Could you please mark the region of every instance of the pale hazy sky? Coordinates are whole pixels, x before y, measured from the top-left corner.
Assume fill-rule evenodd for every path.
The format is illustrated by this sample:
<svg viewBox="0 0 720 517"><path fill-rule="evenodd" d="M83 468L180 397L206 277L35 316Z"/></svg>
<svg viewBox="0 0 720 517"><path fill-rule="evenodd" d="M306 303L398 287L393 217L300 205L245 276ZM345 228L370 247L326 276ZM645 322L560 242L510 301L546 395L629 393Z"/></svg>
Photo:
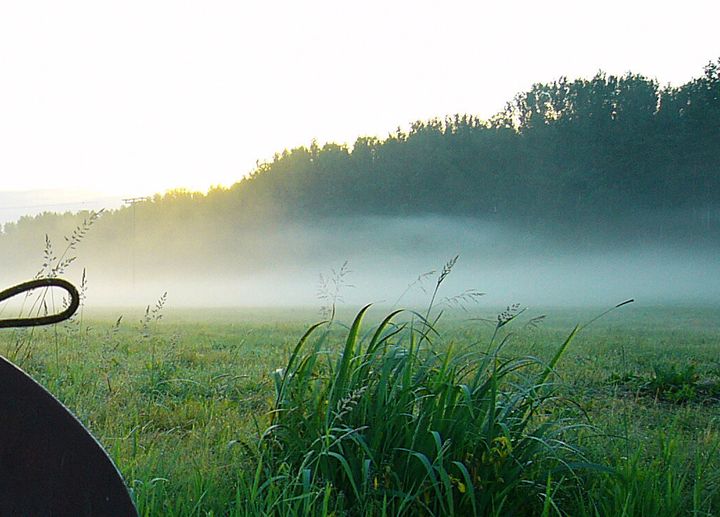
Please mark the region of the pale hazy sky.
<svg viewBox="0 0 720 517"><path fill-rule="evenodd" d="M121 196L143 195L178 187L205 189L212 184L232 184L276 151L317 141L352 142L358 135L383 135L412 121L461 112L487 117L501 110L506 101L535 82L550 81L560 76L592 76L599 68L618 75L631 70L676 85L700 75L705 64L720 57L720 1L650 1L434 1L203 1L0 0L0 191L67 188L93 190Z"/></svg>

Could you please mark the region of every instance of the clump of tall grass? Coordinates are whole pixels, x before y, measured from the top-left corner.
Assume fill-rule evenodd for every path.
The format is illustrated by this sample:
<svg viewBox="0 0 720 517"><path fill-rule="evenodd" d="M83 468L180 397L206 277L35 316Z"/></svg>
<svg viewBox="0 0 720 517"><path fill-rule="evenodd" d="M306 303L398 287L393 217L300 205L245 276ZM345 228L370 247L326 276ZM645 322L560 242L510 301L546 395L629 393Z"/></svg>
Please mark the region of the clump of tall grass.
<svg viewBox="0 0 720 517"><path fill-rule="evenodd" d="M254 492L259 497L260 488L274 491L275 511L292 501L296 512L329 513L336 511L349 514L504 515L540 512L553 499L547 492L556 479L577 480L572 467L585 460L570 440L579 426L553 394L552 372L576 333L570 334L547 365L532 357L505 358L500 354L507 340L499 338L501 328L514 320L514 313L500 316L492 341L480 351L477 345L456 350L452 345L442 349L435 327L424 317L415 313L413 321L402 324L393 323L403 311L392 312L372 331L363 336L361 329L367 306L360 311L349 328L341 350L332 347L332 333L323 331L321 324L311 327L296 345L285 367L274 372L275 397L270 426L262 436L262 457Z"/></svg>

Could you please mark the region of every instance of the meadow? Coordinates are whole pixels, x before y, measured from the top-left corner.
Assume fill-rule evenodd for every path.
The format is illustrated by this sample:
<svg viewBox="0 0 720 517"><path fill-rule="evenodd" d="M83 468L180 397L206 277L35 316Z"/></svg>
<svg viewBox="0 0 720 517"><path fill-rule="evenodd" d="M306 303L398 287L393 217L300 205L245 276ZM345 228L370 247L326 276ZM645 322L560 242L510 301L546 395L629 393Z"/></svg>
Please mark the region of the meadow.
<svg viewBox="0 0 720 517"><path fill-rule="evenodd" d="M146 310L84 311L69 322L48 328L1 333L0 352L21 366L65 403L105 446L124 475L142 516L267 515L714 515L720 512L720 359L720 328L716 307L624 305L574 334L575 325L593 320L603 309L551 309L542 313L517 306L497 309L475 306L462 310L403 311L385 320L391 309L370 306L362 322L356 317L361 309L341 308L331 323L307 330L322 319L317 310L173 310L165 306L165 297Z"/></svg>

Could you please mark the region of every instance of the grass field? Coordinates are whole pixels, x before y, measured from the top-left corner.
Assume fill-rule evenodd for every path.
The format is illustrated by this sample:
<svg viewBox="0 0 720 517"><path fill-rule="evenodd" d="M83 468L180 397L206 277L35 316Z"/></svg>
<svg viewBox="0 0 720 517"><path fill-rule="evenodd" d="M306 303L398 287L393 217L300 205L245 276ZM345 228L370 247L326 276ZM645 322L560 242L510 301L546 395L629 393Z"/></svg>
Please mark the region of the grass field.
<svg viewBox="0 0 720 517"><path fill-rule="evenodd" d="M308 337L309 357L320 358L315 369L299 361L305 349L300 348L295 364L288 364L294 348L309 326L320 319L316 311L151 310L147 313L119 310L87 315L58 327L0 334L0 351L21 366L64 402L105 445L129 484L141 515L377 515L486 514L509 515L714 515L720 513L720 327L716 307L650 307L637 303L619 308L583 330L557 354L576 323L585 323L603 310L563 309L505 315L502 326L491 309L447 313L429 330L417 316L405 339L389 325L379 342L379 363L360 362L370 356L372 330L389 311L371 307L355 341L349 328L357 311L342 310L329 330L320 327ZM410 413L369 413L377 404L362 384L375 385L371 377L358 377L356 387L339 392L344 369L340 352L350 355L348 344L359 352L359 363L348 362L347 379L354 378L366 363L377 369L417 353L412 382L426 382ZM418 449L400 460L393 444L372 443L374 428L423 420L426 411L430 414L425 425L430 449L424 449L417 430L411 440ZM481 435L458 435L458 428L472 427L470 400L490 416L485 453L472 452ZM484 357L487 374L463 403L462 392ZM358 407L376 419L341 434ZM325 414L334 421L312 442L312 423ZM508 358L536 357L501 374ZM285 426L282 434L259 441L270 425ZM390 459L384 465L354 457L378 458L377 447ZM316 461L302 454L321 443ZM413 314L401 312L395 320L409 323ZM438 410L435 400L459 400ZM552 373L545 366L558 358ZM328 409L312 409L323 400ZM413 478L404 469L417 469ZM456 367L447 357L459 358Z"/></svg>

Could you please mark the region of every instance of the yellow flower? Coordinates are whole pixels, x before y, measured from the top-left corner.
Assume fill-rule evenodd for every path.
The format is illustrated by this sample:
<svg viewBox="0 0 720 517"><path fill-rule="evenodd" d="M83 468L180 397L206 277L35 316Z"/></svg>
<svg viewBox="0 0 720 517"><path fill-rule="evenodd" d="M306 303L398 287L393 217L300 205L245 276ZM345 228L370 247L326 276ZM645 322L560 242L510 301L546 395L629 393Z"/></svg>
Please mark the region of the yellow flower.
<svg viewBox="0 0 720 517"><path fill-rule="evenodd" d="M466 492L466 487L464 483L458 478L454 476L449 476L452 484L455 485L460 493L463 494Z"/></svg>
<svg viewBox="0 0 720 517"><path fill-rule="evenodd" d="M493 439L493 445L492 449L502 460L509 456L512 450L512 445L510 439L505 436L500 436Z"/></svg>
<svg viewBox="0 0 720 517"><path fill-rule="evenodd" d="M510 439L505 436L499 436L492 439L490 450L483 453L482 458L483 463L488 464L493 464L498 465L509 456L512 451L512 445Z"/></svg>

